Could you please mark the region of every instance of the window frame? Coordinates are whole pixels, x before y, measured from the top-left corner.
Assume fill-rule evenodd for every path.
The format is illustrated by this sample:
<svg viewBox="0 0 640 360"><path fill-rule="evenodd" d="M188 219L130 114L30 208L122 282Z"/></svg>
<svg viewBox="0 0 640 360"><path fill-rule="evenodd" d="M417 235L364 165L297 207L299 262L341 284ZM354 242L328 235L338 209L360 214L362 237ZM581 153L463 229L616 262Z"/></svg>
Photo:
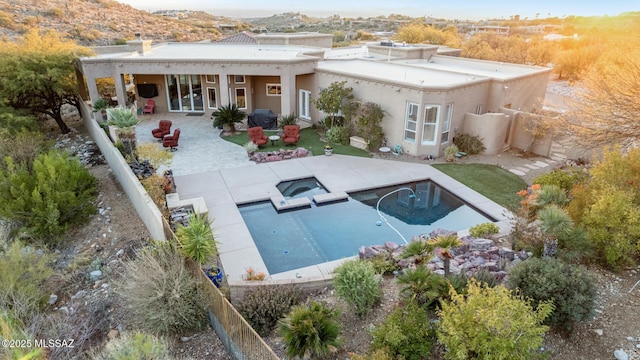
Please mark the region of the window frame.
<svg viewBox="0 0 640 360"><path fill-rule="evenodd" d="M301 89L299 89L299 117L306 120L311 120L310 105L311 93L312 92L307 90Z"/></svg>
<svg viewBox="0 0 640 360"><path fill-rule="evenodd" d="M433 145L437 143L436 137L438 126L440 114L440 105L436 104L426 104L425 107L423 120L422 124L421 145ZM432 111L430 110L435 110L435 115L433 116L434 122L429 121L430 117L427 115ZM425 134L430 134L434 137L431 139L425 139ZM427 131L428 127L433 129L431 131Z"/></svg>
<svg viewBox="0 0 640 360"><path fill-rule="evenodd" d="M245 87L239 87L234 89L234 104L240 109L247 109L247 92ZM244 92L244 106L240 106L238 103L238 91L241 90Z"/></svg>
<svg viewBox="0 0 640 360"><path fill-rule="evenodd" d="M450 138L450 135L451 123L453 115L454 105L453 103L448 103L445 108L445 112L443 122L441 134L441 144L448 143Z"/></svg>
<svg viewBox="0 0 640 360"><path fill-rule="evenodd" d="M245 75L233 75L234 77L234 84L245 84L246 82L246 80ZM241 77L241 80L237 80L240 79Z"/></svg>
<svg viewBox="0 0 640 360"><path fill-rule="evenodd" d="M215 84L216 82L216 75L212 74L208 74L210 75L205 75L205 81L206 83L210 83Z"/></svg>
<svg viewBox="0 0 640 360"><path fill-rule="evenodd" d="M279 83L267 83L266 86L266 96L281 96L282 92L281 84ZM273 89L274 93L270 93Z"/></svg>
<svg viewBox="0 0 640 360"><path fill-rule="evenodd" d="M206 87L207 101L207 105L209 109L217 109L218 107L217 100L218 102L217 89L214 87ZM213 91L214 97L214 103L212 107L210 93L211 89Z"/></svg>
<svg viewBox="0 0 640 360"><path fill-rule="evenodd" d="M403 136L404 141L415 143L417 137L418 123L418 119L420 104L411 102L407 102L405 113L405 118ZM413 134L413 138L406 136L409 134ZM411 115L415 115L415 119L411 119ZM409 128L412 123L413 125L413 129Z"/></svg>

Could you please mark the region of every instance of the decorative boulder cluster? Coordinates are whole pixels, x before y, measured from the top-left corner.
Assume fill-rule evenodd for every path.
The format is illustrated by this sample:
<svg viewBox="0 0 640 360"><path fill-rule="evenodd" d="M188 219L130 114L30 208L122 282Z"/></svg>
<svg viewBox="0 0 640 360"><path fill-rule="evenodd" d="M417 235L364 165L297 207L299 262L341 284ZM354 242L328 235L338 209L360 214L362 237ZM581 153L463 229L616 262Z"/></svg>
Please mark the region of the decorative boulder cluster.
<svg viewBox="0 0 640 360"><path fill-rule="evenodd" d="M301 158L306 157L311 155L310 151L304 148L300 147L292 150L281 149L277 151L267 152L257 152L250 156L250 160L259 163L264 163L285 160L297 158Z"/></svg>
<svg viewBox="0 0 640 360"><path fill-rule="evenodd" d="M498 281L503 281L506 275L506 268L528 258L528 254L524 251L516 254L512 249L496 246L493 240L467 236L461 239L463 245L449 250L453 257L450 261L450 273L455 274L464 274L468 277L481 270L485 270L491 273ZM362 246L359 250L359 259L371 259L381 254L388 255L402 269L410 267L414 262L413 258L403 259L401 256L406 245L399 245L393 242L387 242L383 245L375 245L368 247ZM444 275L444 261L435 254L426 264L426 267L438 274ZM413 237L411 241L423 241L451 232L444 230L435 230L427 236L423 235ZM438 253L438 248L433 252Z"/></svg>

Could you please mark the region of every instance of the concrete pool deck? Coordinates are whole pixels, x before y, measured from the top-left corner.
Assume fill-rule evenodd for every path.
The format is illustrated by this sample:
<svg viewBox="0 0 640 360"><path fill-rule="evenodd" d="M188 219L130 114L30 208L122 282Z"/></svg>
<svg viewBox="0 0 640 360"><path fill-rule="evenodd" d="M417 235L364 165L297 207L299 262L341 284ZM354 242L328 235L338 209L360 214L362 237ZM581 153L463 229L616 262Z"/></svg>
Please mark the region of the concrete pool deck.
<svg viewBox="0 0 640 360"><path fill-rule="evenodd" d="M310 177L316 177L329 192L351 192L430 179L481 211L497 220L498 225L505 231L509 225L506 209L429 165L340 155L318 156L261 164L257 164L175 176L177 191L181 200L202 197L206 203L217 243L221 261L228 281L241 281L248 267L264 273L272 280L313 279L330 277L332 271L343 259L276 274L269 274L260 254L246 225L236 205L268 200L281 195L276 186L279 182Z"/></svg>

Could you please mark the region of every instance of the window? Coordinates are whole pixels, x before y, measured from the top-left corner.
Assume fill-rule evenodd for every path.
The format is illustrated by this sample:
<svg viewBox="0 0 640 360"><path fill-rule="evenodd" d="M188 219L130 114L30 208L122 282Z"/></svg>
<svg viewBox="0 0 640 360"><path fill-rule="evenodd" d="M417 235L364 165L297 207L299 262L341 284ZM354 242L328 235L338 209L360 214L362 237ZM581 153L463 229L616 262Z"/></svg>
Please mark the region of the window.
<svg viewBox="0 0 640 360"><path fill-rule="evenodd" d="M234 83L237 84L244 84L245 82L245 76L243 75L234 75Z"/></svg>
<svg viewBox="0 0 640 360"><path fill-rule="evenodd" d="M214 88L207 88L208 100L208 108L211 109L215 109L219 106L217 106L217 102L216 89Z"/></svg>
<svg viewBox="0 0 640 360"><path fill-rule="evenodd" d="M266 84L266 95L269 96L280 96L281 94L281 84Z"/></svg>
<svg viewBox="0 0 640 360"><path fill-rule="evenodd" d="M417 125L417 118L419 109L419 105L414 103L407 103L406 114L405 119L404 140L411 142L415 142L416 137Z"/></svg>
<svg viewBox="0 0 640 360"><path fill-rule="evenodd" d="M300 118L309 120L311 119L310 112L310 104L311 92L309 91L300 89L299 92L299 116Z"/></svg>
<svg viewBox="0 0 640 360"><path fill-rule="evenodd" d="M439 113L439 106L435 105L427 105L425 108L425 114L423 126L422 140L422 144L434 144L436 132Z"/></svg>
<svg viewBox="0 0 640 360"><path fill-rule="evenodd" d="M477 105L476 107L475 114L480 115L482 114L483 109L483 105Z"/></svg>
<svg viewBox="0 0 640 360"><path fill-rule="evenodd" d="M246 89L244 88L236 88L235 91L235 103L239 109L245 109L247 108L246 97Z"/></svg>
<svg viewBox="0 0 640 360"><path fill-rule="evenodd" d="M206 75L205 77L205 81L208 83L216 83L215 79L215 75Z"/></svg>
<svg viewBox="0 0 640 360"><path fill-rule="evenodd" d="M445 117L443 121L441 140L441 143L445 143L449 141L449 137L450 131L451 121L453 113L453 103L446 104Z"/></svg>
<svg viewBox="0 0 640 360"><path fill-rule="evenodd" d="M177 74L175 75L168 75L165 77L167 88L168 103L170 112L179 111L177 112L196 111L203 111L203 89L200 75L195 75Z"/></svg>

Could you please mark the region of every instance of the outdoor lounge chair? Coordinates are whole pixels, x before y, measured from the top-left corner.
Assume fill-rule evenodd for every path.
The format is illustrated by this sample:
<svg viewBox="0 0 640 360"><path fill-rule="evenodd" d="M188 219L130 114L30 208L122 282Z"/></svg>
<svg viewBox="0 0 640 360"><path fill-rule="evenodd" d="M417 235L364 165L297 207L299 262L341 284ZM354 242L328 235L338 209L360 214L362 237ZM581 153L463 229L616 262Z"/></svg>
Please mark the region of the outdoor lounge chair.
<svg viewBox="0 0 640 360"><path fill-rule="evenodd" d="M175 151L177 150L178 142L180 134L180 130L178 127L176 130L175 128L173 135L166 135L163 139L163 144L162 142L163 147L169 147L171 151Z"/></svg>
<svg viewBox="0 0 640 360"><path fill-rule="evenodd" d="M300 139L300 126L298 125L285 125L284 128L284 132L281 137L283 142L287 145L294 144Z"/></svg>
<svg viewBox="0 0 640 360"><path fill-rule="evenodd" d="M152 131L152 135L160 141L162 141L165 135L170 135L171 131L172 122L168 120L161 120L157 129L153 129Z"/></svg>
<svg viewBox="0 0 640 360"><path fill-rule="evenodd" d="M154 113L155 103L153 99L149 99L148 98L147 103L143 108L142 113L145 114L152 114Z"/></svg>
<svg viewBox="0 0 640 360"><path fill-rule="evenodd" d="M267 143L268 139L266 135L264 135L263 128L260 126L256 126L247 129L249 139L259 147L264 145Z"/></svg>

